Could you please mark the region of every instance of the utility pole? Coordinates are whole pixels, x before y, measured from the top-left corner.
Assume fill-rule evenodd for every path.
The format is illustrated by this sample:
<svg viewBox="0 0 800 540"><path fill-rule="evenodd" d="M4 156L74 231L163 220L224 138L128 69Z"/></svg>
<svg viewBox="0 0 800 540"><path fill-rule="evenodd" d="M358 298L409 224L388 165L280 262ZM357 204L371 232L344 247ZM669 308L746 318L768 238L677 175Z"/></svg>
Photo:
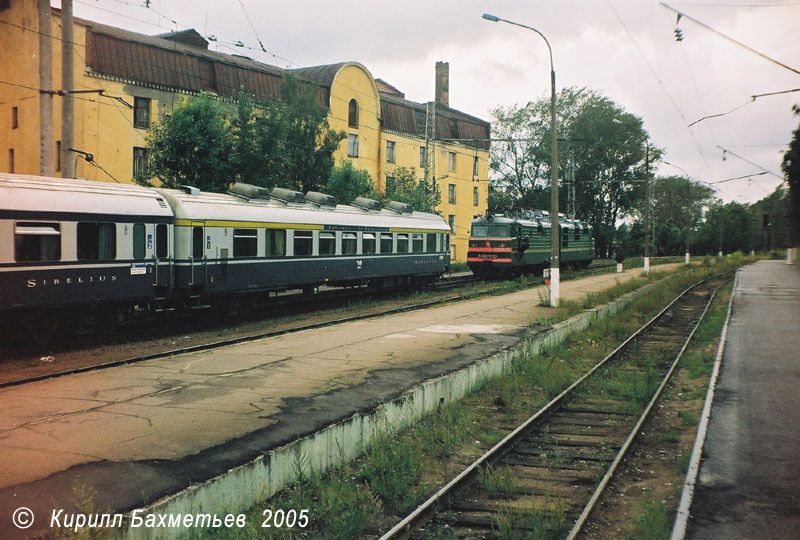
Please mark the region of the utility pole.
<svg viewBox="0 0 800 540"><path fill-rule="evenodd" d="M61 137L61 169L63 178L76 178L75 159L71 149L75 147L74 99L73 95L74 83L73 43L74 39L73 14L72 0L62 0L61 5L62 38L61 49L62 88L64 92L62 99Z"/></svg>
<svg viewBox="0 0 800 540"><path fill-rule="evenodd" d="M37 0L38 25L39 29L39 83L40 93L39 97L40 127L40 174L44 176L52 176L54 172L53 116L53 97L52 64L53 56L51 36L52 31L49 0Z"/></svg>

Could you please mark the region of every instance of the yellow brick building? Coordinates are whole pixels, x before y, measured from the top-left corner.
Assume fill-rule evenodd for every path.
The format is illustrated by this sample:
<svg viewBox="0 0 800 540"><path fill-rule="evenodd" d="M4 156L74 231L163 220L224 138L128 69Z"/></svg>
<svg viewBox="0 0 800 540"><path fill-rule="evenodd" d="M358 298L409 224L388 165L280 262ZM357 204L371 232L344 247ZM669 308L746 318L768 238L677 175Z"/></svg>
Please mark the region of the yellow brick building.
<svg viewBox="0 0 800 540"><path fill-rule="evenodd" d="M40 99L53 99L53 138L54 176L61 176L61 159L75 159L77 177L100 181L131 183L135 174L145 168L148 153L145 138L149 128L188 96L207 91L225 98L235 97L242 86L258 99L277 98L286 70L243 57L210 51L206 40L194 30L150 36L76 18L74 22L75 152L61 152L61 95L39 93L39 30L36 0L0 0L0 171L40 175ZM391 191L394 169L404 166L415 170L418 179L425 177L426 147L434 151L428 163L430 179L435 179L443 200L437 209L455 230L452 242L454 260L465 262L471 218L487 211L489 123L448 107L448 64L436 63L436 100L430 104L412 102L391 85L374 77L364 65L353 61L335 64L288 70L302 82L315 86L322 101L328 106L330 127L348 133L334 158L351 159L357 168L367 170L381 192ZM52 8L48 31L53 49L52 90L61 89L61 11ZM431 128L426 145L426 121Z"/></svg>

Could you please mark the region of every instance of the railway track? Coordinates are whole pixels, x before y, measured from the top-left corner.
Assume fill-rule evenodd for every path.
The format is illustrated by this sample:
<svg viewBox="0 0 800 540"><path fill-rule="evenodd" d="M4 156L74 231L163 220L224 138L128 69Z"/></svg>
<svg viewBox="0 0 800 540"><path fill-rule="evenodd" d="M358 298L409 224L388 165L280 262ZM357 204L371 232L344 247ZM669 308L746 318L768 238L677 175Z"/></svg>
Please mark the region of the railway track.
<svg viewBox="0 0 800 540"><path fill-rule="evenodd" d="M722 281L718 278L689 288L597 365L475 461L383 536L381 540L427 537L419 532L432 517L447 524L454 537L474 539L493 538L576 538L670 378Z"/></svg>

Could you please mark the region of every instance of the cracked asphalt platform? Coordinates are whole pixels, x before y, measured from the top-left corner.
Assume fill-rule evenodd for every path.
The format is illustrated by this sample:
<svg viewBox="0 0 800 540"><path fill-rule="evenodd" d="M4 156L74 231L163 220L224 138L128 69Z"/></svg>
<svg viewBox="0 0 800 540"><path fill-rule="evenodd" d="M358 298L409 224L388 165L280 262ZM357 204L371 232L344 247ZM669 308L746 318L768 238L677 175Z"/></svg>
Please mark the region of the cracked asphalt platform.
<svg viewBox="0 0 800 540"><path fill-rule="evenodd" d="M727 339L715 392L699 476L691 508L686 539L800 539L800 351L800 266L779 261L762 261L740 269Z"/></svg>
<svg viewBox="0 0 800 540"><path fill-rule="evenodd" d="M74 512L82 497L76 489L91 489L94 512L127 512L243 464L262 453L389 400L424 381L458 369L510 347L538 331L532 323L552 310L539 306L541 286L509 294L447 304L438 307L343 324L53 379L0 390L0 538L20 538L47 532L52 511ZM577 300L642 274L639 268L619 274L605 274L561 283L562 300ZM36 517L32 527L23 531L12 526L11 515L16 508L29 507Z"/></svg>

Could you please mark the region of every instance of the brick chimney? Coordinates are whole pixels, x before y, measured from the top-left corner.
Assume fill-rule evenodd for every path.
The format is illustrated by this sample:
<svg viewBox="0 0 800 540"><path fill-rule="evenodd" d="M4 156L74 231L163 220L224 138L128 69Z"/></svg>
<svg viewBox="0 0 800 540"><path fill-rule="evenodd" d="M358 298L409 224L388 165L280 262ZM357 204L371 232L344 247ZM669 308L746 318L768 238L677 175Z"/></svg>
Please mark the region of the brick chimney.
<svg viewBox="0 0 800 540"><path fill-rule="evenodd" d="M435 101L437 105L442 105L449 108L449 63L447 62L437 61L435 67Z"/></svg>

